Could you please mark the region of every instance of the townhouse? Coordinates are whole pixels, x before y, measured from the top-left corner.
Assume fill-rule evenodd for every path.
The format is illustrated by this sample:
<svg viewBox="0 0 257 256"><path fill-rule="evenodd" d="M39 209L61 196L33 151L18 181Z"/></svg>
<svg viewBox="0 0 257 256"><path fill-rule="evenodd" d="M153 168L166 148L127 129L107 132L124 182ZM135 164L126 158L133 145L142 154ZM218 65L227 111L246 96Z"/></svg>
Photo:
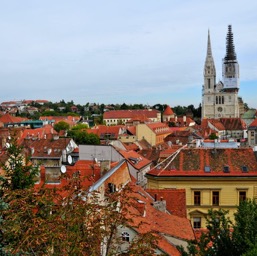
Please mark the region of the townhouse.
<svg viewBox="0 0 257 256"><path fill-rule="evenodd" d="M186 198L187 216L191 221L194 228L201 228L205 227L205 218L209 209L217 209L222 208L229 211L229 216L232 221L234 220L234 214L241 200L251 199L256 201L257 197L257 164L255 152L250 148L219 148L217 144L215 148L188 148L182 147L169 155L166 160L161 162L154 168L145 175L148 180L147 187L150 189L160 189L173 188L186 190Z"/></svg>

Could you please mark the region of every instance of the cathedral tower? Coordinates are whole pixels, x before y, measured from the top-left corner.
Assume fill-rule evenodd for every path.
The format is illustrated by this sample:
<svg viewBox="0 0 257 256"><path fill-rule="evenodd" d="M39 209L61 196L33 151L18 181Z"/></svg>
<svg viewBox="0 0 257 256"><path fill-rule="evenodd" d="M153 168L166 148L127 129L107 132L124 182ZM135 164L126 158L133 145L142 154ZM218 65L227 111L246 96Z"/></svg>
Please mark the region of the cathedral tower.
<svg viewBox="0 0 257 256"><path fill-rule="evenodd" d="M204 68L204 84L202 90L202 118L219 118L223 117L232 118L240 117L239 106L242 102L238 100L239 80L239 66L237 61L233 39L232 27L229 24L228 29L226 45L226 54L223 60L222 73L223 81L219 81L216 85L216 73L214 61L212 55L211 45L210 38L210 34L208 30L207 49L207 53Z"/></svg>
<svg viewBox="0 0 257 256"><path fill-rule="evenodd" d="M226 55L224 59L223 60L223 70L222 74L224 86L224 90L229 89L238 91L239 87L239 66L237 60L233 39L233 35L231 25L228 26L227 40L226 51Z"/></svg>

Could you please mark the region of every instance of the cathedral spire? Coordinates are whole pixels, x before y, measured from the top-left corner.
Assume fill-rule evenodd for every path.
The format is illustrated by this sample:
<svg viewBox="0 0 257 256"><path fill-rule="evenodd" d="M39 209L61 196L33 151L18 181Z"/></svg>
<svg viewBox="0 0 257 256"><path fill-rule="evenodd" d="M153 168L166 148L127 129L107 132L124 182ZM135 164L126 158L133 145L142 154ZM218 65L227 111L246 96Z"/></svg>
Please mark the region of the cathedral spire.
<svg viewBox="0 0 257 256"><path fill-rule="evenodd" d="M210 32L208 29L207 49L207 52L205 62L205 66L204 70L205 68L204 74L205 72L205 76L214 76L215 78L216 74L215 66L212 54L211 43L210 36Z"/></svg>
<svg viewBox="0 0 257 256"><path fill-rule="evenodd" d="M232 27L230 24L228 27L228 31L226 41L226 52L225 61L232 61L236 60L236 56L234 44L233 39Z"/></svg>
<svg viewBox="0 0 257 256"><path fill-rule="evenodd" d="M208 29L208 34L207 49L207 57L212 57L211 43L210 38L210 32Z"/></svg>

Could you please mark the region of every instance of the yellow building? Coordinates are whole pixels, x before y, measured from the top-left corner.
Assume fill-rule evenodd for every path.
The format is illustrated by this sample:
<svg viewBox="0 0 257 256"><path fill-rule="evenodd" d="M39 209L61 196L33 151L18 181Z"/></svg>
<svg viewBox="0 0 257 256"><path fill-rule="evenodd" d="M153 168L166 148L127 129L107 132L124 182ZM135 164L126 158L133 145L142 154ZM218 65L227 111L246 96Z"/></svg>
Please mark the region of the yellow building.
<svg viewBox="0 0 257 256"><path fill-rule="evenodd" d="M167 160L146 174L148 181L148 188L155 189L175 188L186 190L186 200L187 216L191 221L193 228L205 228L205 218L209 209L217 209L221 208L229 211L229 216L232 221L234 220L234 214L241 200L250 199L257 199L257 163L253 150L248 148L228 149L209 149L197 148L191 149L185 148L170 156Z"/></svg>
<svg viewBox="0 0 257 256"><path fill-rule="evenodd" d="M170 134L171 134L171 132L170 128L167 124L159 122L155 122L157 123L138 124L136 127L136 135L138 140L140 140L145 139L151 146L155 146L164 142L164 138Z"/></svg>

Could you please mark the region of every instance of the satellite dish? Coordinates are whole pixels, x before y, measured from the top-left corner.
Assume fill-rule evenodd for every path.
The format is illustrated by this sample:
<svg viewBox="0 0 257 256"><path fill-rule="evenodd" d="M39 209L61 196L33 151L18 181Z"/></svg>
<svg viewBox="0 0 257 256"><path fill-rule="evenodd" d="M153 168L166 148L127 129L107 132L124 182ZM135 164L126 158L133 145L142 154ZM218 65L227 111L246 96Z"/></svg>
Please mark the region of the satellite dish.
<svg viewBox="0 0 257 256"><path fill-rule="evenodd" d="M10 145L7 141L6 146L7 149L8 147L9 149Z"/></svg>
<svg viewBox="0 0 257 256"><path fill-rule="evenodd" d="M72 164L72 159L71 155L68 155L67 160L69 164Z"/></svg>
<svg viewBox="0 0 257 256"><path fill-rule="evenodd" d="M66 173L66 166L62 165L61 168L61 173L64 173L62 174Z"/></svg>

